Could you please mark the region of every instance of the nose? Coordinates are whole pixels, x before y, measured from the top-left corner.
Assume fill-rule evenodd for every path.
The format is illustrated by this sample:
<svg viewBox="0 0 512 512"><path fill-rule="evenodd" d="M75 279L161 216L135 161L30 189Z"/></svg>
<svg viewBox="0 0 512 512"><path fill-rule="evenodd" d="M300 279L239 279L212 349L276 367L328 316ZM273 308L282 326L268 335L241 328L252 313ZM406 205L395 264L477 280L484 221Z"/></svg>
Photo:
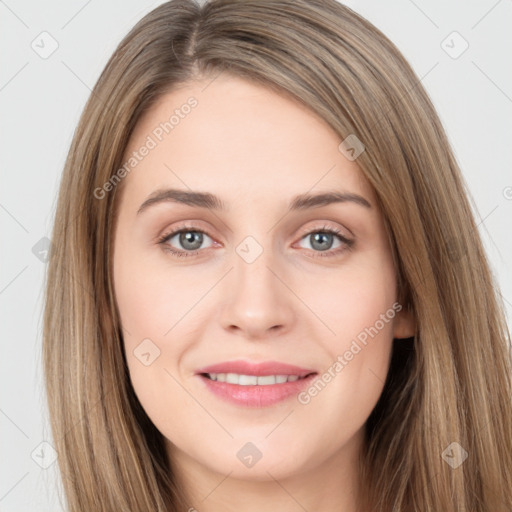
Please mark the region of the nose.
<svg viewBox="0 0 512 512"><path fill-rule="evenodd" d="M269 251L264 250L256 259L250 263L238 254L234 254L233 263L234 267L225 281L225 299L222 303L220 319L223 328L241 334L250 339L255 339L267 337L272 334L282 334L290 329L295 319L295 313L294 303L297 299L290 289L286 282L282 266L277 266Z"/></svg>

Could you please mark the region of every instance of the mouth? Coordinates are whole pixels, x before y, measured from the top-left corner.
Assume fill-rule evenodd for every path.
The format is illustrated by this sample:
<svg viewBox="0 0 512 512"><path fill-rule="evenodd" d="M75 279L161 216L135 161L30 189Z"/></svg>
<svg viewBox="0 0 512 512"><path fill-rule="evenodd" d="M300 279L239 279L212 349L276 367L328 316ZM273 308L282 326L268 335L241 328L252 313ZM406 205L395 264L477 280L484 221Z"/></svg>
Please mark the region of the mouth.
<svg viewBox="0 0 512 512"><path fill-rule="evenodd" d="M318 373L313 370L276 362L252 363L244 361L234 361L217 364L200 370L195 373L201 380L208 391L225 402L239 406L258 408L267 407L282 402L295 396L302 390L309 385Z"/></svg>
<svg viewBox="0 0 512 512"><path fill-rule="evenodd" d="M225 382L229 384L233 384L243 386L266 386L278 384L283 384L289 382L294 382L305 379L311 375L317 374L315 372L311 372L304 376L294 375L260 375L262 376L231 373L201 373L200 375L210 380L220 382Z"/></svg>

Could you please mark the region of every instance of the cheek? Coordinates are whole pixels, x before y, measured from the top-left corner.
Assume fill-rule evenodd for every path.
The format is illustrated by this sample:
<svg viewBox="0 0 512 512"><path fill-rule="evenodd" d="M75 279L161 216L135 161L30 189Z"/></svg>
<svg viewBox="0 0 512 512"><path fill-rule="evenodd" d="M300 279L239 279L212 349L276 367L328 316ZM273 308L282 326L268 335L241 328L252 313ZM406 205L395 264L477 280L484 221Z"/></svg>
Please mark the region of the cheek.
<svg viewBox="0 0 512 512"><path fill-rule="evenodd" d="M212 285L214 278L209 271L195 270L190 267L184 269L177 267L173 269L169 266L148 259L141 256L131 255L125 258L119 257L115 263L114 280L115 294L124 331L126 344L140 342L142 337L165 341L173 336L175 328L179 329L186 324L187 315L193 307Z"/></svg>
<svg viewBox="0 0 512 512"><path fill-rule="evenodd" d="M357 264L349 265L342 271L333 275L322 288L308 283L303 290L316 290L307 297L312 310L320 312L319 317L331 332L323 329L326 334L320 339L324 350L329 355L327 362L315 384L303 395L301 401L307 408L315 402L317 407L332 416L333 424L348 422L346 428L362 425L375 405L382 391L387 375L393 340L393 320L400 307L396 301L395 273L391 259L383 258L381 252L357 260ZM350 420L345 414L350 410ZM331 407L334 402L338 407Z"/></svg>
<svg viewBox="0 0 512 512"><path fill-rule="evenodd" d="M180 361L187 342L187 336L182 336L182 331L190 305L197 302L197 290L178 272L164 274L163 269L135 257L120 258L115 262L114 281L115 294L123 330L124 349L131 382L138 400L154 424L168 435L177 436L186 435L181 430L184 423L171 421L175 414L169 414L169 411L179 411L186 416L193 413L187 412L190 407L190 399L178 382L182 380L178 372Z"/></svg>
<svg viewBox="0 0 512 512"><path fill-rule="evenodd" d="M351 340L378 322L379 331L389 337L392 330L392 319L394 315L393 305L396 299L396 281L394 268L391 259L383 256L382 252L373 251L365 254L349 263L331 274L328 279L322 279L322 287L313 281L309 282L305 285L304 292L315 311L319 311L319 316L331 329L333 336L325 336L326 342L333 348L340 350L346 342ZM392 308L386 316L391 317L383 326L380 320L382 315Z"/></svg>
<svg viewBox="0 0 512 512"><path fill-rule="evenodd" d="M154 254L150 258L141 252L133 251L122 254L121 249L114 258L114 288L123 332L124 348L131 381L138 399L155 424L166 424L161 416L165 414L161 407L163 403L172 403L172 409L185 413L190 403L190 398L177 381L183 381L182 362L184 356L202 337L198 331L211 316L212 304L206 295L218 279L218 274L210 268L184 267L167 265L164 257L155 259Z"/></svg>

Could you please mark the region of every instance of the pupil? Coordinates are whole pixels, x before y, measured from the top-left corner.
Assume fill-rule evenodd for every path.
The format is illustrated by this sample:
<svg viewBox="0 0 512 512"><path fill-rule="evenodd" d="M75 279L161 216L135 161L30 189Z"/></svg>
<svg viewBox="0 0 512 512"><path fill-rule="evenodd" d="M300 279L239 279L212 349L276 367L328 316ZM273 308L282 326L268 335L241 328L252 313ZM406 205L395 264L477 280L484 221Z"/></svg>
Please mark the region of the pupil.
<svg viewBox="0 0 512 512"><path fill-rule="evenodd" d="M332 244L332 239L332 235L328 233L315 233L316 234L312 235L313 238L312 247L321 250L326 250L330 248ZM331 243L325 243L327 238ZM315 244L318 244L316 248Z"/></svg>
<svg viewBox="0 0 512 512"><path fill-rule="evenodd" d="M180 234L180 242L183 247L188 249L193 250L199 249L202 244L202 233L196 232L185 232ZM192 246L186 245L188 244L192 244Z"/></svg>

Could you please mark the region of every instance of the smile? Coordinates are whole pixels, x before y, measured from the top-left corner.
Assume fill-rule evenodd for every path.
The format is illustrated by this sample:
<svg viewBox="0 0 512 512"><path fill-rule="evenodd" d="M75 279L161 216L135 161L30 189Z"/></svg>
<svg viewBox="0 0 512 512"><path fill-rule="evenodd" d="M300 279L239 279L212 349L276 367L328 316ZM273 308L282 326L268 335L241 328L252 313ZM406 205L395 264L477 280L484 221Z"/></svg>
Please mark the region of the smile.
<svg viewBox="0 0 512 512"><path fill-rule="evenodd" d="M260 385L264 386L269 385L282 384L288 382L294 382L305 377L301 377L297 375L268 375L262 376L238 374L234 373L206 373L205 376L210 379L219 382L226 382L230 384L235 384L243 386L251 386Z"/></svg>

